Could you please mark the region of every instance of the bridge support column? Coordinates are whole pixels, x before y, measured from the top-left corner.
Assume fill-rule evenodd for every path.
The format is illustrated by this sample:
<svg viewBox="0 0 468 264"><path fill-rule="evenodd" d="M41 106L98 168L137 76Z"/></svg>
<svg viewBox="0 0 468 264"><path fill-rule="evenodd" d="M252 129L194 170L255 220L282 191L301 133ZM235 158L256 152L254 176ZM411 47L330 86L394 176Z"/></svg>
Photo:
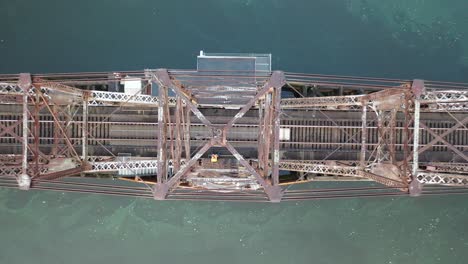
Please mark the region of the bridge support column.
<svg viewBox="0 0 468 264"><path fill-rule="evenodd" d="M167 176L167 121L166 117L167 93L167 87L165 86L159 85L158 90L159 97L158 116L158 157L157 180L157 185L163 185Z"/></svg>
<svg viewBox="0 0 468 264"><path fill-rule="evenodd" d="M368 102L363 100L362 105L362 113L361 117L362 125L361 129L362 129L361 145L360 160L360 166L362 170L364 170L366 166L366 162L367 140L367 106Z"/></svg>
<svg viewBox="0 0 468 264"><path fill-rule="evenodd" d="M88 93L84 93L83 96L83 106L82 125L82 158L83 162L87 162L87 155L88 135Z"/></svg>
<svg viewBox="0 0 468 264"><path fill-rule="evenodd" d="M274 136L273 143L273 153L272 176L272 180L271 184L277 188L279 184L279 173L280 151L280 134L281 112L280 104L281 100L281 86L277 87L273 87L274 90L273 95L273 132Z"/></svg>
<svg viewBox="0 0 468 264"><path fill-rule="evenodd" d="M23 108L22 123L23 127L22 128L22 173L18 176L17 180L19 189L24 190L29 190L31 183L31 179L28 173L28 136L29 132L28 125L29 116L28 109L28 94L32 84L31 77L30 73L20 73L19 86L23 92L22 104Z"/></svg>

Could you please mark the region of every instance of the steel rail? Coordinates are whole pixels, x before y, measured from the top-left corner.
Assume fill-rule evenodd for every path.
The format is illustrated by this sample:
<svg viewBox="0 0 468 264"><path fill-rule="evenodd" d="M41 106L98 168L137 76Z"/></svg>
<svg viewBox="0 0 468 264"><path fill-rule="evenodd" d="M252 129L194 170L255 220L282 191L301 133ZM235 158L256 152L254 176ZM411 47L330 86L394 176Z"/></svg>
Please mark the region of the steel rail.
<svg viewBox="0 0 468 264"><path fill-rule="evenodd" d="M135 187L119 185L101 184L75 182L63 181L49 180L37 179L32 180L33 184L56 184L65 185L82 186L98 188L105 188L118 189L131 190L149 192L149 189L146 187Z"/></svg>
<svg viewBox="0 0 468 264"><path fill-rule="evenodd" d="M335 82L319 81L303 79L299 79L287 78L287 82L291 84L297 83L313 85L321 86L325 87L326 86L340 87L349 88L358 88L377 89L381 90L385 89L389 89L393 88L398 89L402 87L391 86L379 85L365 84L357 83Z"/></svg>
<svg viewBox="0 0 468 264"><path fill-rule="evenodd" d="M87 77L92 78L96 81L111 81L120 80L120 78L109 78L109 76L122 75L135 75L135 74L143 76L145 75L145 71L123 71L99 72L64 73L34 74L33 73L32 78L46 78L83 77L76 81L80 81ZM337 75L311 74L301 73L285 72L285 76L298 77L302 77L306 79L316 78L323 79L337 79L357 81L379 82L398 83L406 83L412 80L386 78L364 77L355 76ZM426 81L426 85L429 87L447 87L468 88L468 84L459 82L433 81ZM192 70L181 70L173 69L175 70L169 70L170 75L179 76L186 75L191 77L196 75L197 72ZM15 74L1 74L0 79L18 79L19 75ZM221 71L213 70L204 72L219 72L234 73L245 72L243 71ZM262 76L254 75L255 77L259 78ZM103 77L100 79L96 79L96 77ZM74 80L69 80L63 79L66 81L72 81ZM205 75L208 76L217 76L215 75ZM240 76L238 75L229 75L232 76Z"/></svg>
<svg viewBox="0 0 468 264"><path fill-rule="evenodd" d="M398 79L389 78L369 77L359 76L339 75L335 75L317 74L303 73L285 72L285 76L298 76L313 77L322 78L339 79L337 78L356 80L380 81L385 82L409 82L412 80Z"/></svg>
<svg viewBox="0 0 468 264"><path fill-rule="evenodd" d="M330 199L355 198L378 197L391 197L408 196L408 193L389 192L385 193L360 193L354 194L310 195L309 194L294 196L290 196L286 193L283 197L282 201L292 201L309 200ZM267 202L266 197L259 197L256 199L250 199L253 197L237 196L229 197L218 194L212 195L201 195L193 194L184 196L182 195L169 193L168 200L187 200L192 201L196 200L215 201L234 201ZM32 189L68 192L73 192L91 194L98 194L122 196L131 197L152 198L152 195L124 192L117 192L94 190L90 190L70 188L48 187L32 187ZM440 191L436 190L437 191L424 191L422 196L429 195L439 195L468 194L467 190L461 191L457 190L453 191L448 191L444 190ZM0 187L11 188L17 188L16 184L0 183ZM259 199L264 198L266 199Z"/></svg>

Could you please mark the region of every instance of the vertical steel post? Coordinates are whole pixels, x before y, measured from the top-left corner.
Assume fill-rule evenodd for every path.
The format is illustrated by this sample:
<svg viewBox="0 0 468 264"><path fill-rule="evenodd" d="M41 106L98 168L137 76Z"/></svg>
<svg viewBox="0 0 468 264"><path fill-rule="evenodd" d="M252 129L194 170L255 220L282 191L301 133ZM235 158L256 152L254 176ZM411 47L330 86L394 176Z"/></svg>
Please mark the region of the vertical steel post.
<svg viewBox="0 0 468 264"><path fill-rule="evenodd" d="M281 98L281 86L277 87L274 87L273 102L273 125L274 123L273 132L274 137L273 142L273 155L272 178L272 185L276 187L279 183L279 173L280 151L279 152L280 144L280 136L281 110L280 106Z"/></svg>
<svg viewBox="0 0 468 264"><path fill-rule="evenodd" d="M83 96L83 106L82 125L82 160L85 161L87 160L87 150L88 134L87 136L88 130L88 93L84 93Z"/></svg>
<svg viewBox="0 0 468 264"><path fill-rule="evenodd" d="M174 171L177 172L180 168L180 163L182 156L182 142L181 119L183 118L183 114L182 101L179 96L177 97L175 113L175 119L176 123L174 128L175 130L175 139L176 141L175 146L175 150L173 160Z"/></svg>
<svg viewBox="0 0 468 264"><path fill-rule="evenodd" d="M417 172L419 168L418 160L419 158L419 154L418 150L419 146L419 139L420 111L420 102L418 97L414 101L414 111L413 140L413 160L412 173L413 177L416 177Z"/></svg>
<svg viewBox="0 0 468 264"><path fill-rule="evenodd" d="M52 155L55 156L59 153L59 145L60 141L59 136L59 127L54 121L53 124L53 146L51 152ZM56 105L52 105L52 116L56 115L57 117L58 115L57 107Z"/></svg>
<svg viewBox="0 0 468 264"><path fill-rule="evenodd" d="M425 91L425 86L424 81L419 79L413 80L411 89L413 93L414 97L414 113L413 136L413 163L412 170L413 180L416 176L417 172L419 168L419 162L418 164L419 156L419 147L420 113L420 102L419 100L421 96Z"/></svg>
<svg viewBox="0 0 468 264"><path fill-rule="evenodd" d="M28 147L28 93L28 88L24 87L23 94L23 125L22 129L23 147L22 153L23 157L22 162L22 172L23 174L27 174L28 161L27 155Z"/></svg>
<svg viewBox="0 0 468 264"><path fill-rule="evenodd" d="M19 189L24 190L28 190L30 187L31 180L28 174L28 94L32 84L31 79L31 75L28 73L21 73L19 79L19 85L23 92L22 105L23 103L22 130L22 148L23 146L22 153L22 172L18 179L17 178Z"/></svg>
<svg viewBox="0 0 468 264"><path fill-rule="evenodd" d="M419 100L421 96L425 91L424 81L417 79L413 81L411 89L413 93L414 97L414 113L413 136L413 158L412 175L412 179L409 185L409 189L408 189L410 196L417 196L421 195L422 191L422 184L417 180L417 175L419 168L419 150L420 116L420 102Z"/></svg>
<svg viewBox="0 0 468 264"><path fill-rule="evenodd" d="M401 175L404 183L408 183L408 180L411 174L411 170L409 167L408 161L408 157L410 152L409 147L409 135L410 135L409 131L409 127L412 122L412 120L410 112L410 108L412 105L412 95L409 93L405 93L404 116L404 127L402 132L403 148L403 162L402 169L403 173Z"/></svg>
<svg viewBox="0 0 468 264"><path fill-rule="evenodd" d="M163 184L163 179L167 178L167 159L166 154L167 148L166 150L167 130L167 120L165 116L166 115L167 93L167 87L163 85L159 85L158 90L159 101L158 110L158 157L157 180L157 184Z"/></svg>
<svg viewBox="0 0 468 264"><path fill-rule="evenodd" d="M396 141L396 124L397 110L395 109L390 111L390 125L389 123L390 128L389 141L390 144L387 145L388 147L390 162L395 165L396 165L396 145L395 147Z"/></svg>
<svg viewBox="0 0 468 264"><path fill-rule="evenodd" d="M185 146L185 154L187 162L189 160L190 160L191 155L190 142L190 129L191 121L190 119L191 111L189 107L185 107L185 115L184 117L186 121L185 122L184 132Z"/></svg>
<svg viewBox="0 0 468 264"><path fill-rule="evenodd" d="M263 154L264 149L262 143L263 145L263 135L264 131L263 126L263 108L264 110L263 104L264 104L263 100L259 100L258 113L259 118L258 133L257 137L258 143L257 142L258 154L258 168L261 173L260 174L265 177L264 172L263 158L264 152Z"/></svg>
<svg viewBox="0 0 468 264"><path fill-rule="evenodd" d="M262 135L263 137L261 147L263 148L262 152L263 162L262 160L264 176L269 176L269 163L271 146L272 124L272 119L273 117L271 112L273 108L272 107L272 95L269 91L265 95L265 100L264 112L265 110L264 119L264 123L262 127L263 129Z"/></svg>
<svg viewBox="0 0 468 264"><path fill-rule="evenodd" d="M384 111L378 110L376 111L375 111L377 115L378 133L378 143L376 151L377 161L379 163L381 163L384 159L384 153L383 146L385 143L385 136L384 121L383 119L385 118L384 113L385 115Z"/></svg>
<svg viewBox="0 0 468 264"><path fill-rule="evenodd" d="M170 111L168 101L168 87L165 87L164 94L165 92L165 122L164 120L165 128L165 133L166 137L163 139L165 140L164 145L168 146L170 152L169 156L171 160L175 161L174 138L174 128L172 124ZM168 158L167 149L166 151L166 155L164 158L164 162L166 170L166 174L163 174L164 178L163 181L166 181L170 173L172 177L172 172L168 171ZM167 141L169 137L169 145Z"/></svg>
<svg viewBox="0 0 468 264"><path fill-rule="evenodd" d="M362 133L361 142L360 163L360 166L363 171L366 166L366 151L367 145L366 147L367 139L367 101L364 101L363 103L361 119L362 123L362 127L361 129Z"/></svg>
<svg viewBox="0 0 468 264"><path fill-rule="evenodd" d="M32 130L33 132L33 145L34 143L33 159L35 166L34 170L33 171L33 175L29 176L35 177L39 175L39 152L40 138L39 140L40 132L40 122L39 124L40 114L39 116L40 108L39 103L40 101L39 96L40 95L36 94L34 106L34 111L31 115L34 121Z"/></svg>

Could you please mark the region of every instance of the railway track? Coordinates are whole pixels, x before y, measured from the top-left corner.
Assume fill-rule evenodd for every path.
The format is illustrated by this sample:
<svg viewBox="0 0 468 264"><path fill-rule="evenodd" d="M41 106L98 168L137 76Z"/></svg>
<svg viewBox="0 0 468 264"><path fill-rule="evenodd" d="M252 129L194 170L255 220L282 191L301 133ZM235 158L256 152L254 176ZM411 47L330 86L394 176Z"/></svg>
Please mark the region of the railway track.
<svg viewBox="0 0 468 264"><path fill-rule="evenodd" d="M283 112L286 117L281 119L281 128L289 133L289 139L280 140L280 148L286 159L295 158L292 153L318 152L328 152L340 147L340 152L357 153L361 148L362 123L359 116L346 113L349 119L345 119L343 113L338 113L331 111L324 111L313 113L306 111L290 111ZM88 122L90 133L88 143L90 149L101 148L98 142L108 147L120 147L121 152L129 153L135 156L144 156L156 150L157 146L157 132L158 126L155 113L150 113L143 118L139 115L129 115L124 113L116 115L112 118L120 121L105 121L107 115L89 115ZM245 146L257 141L258 133L258 124L253 124L253 116L257 113L251 113L251 121L246 118L246 123L236 124L232 132L229 136L229 140L240 146ZM41 115L39 122L39 142L42 148L51 148L54 144L54 131L56 131L56 125L51 115ZM448 115L441 113L427 113L422 117L428 127L440 134L458 123ZM82 115L76 115L70 123L67 129L69 138L77 150L81 149L83 132L82 125ZM462 151L468 151L468 129L464 126L460 126L447 136L446 140ZM190 129L191 133L190 140L195 148L207 139L201 136L207 133L207 129L193 118ZM368 137L367 147L369 151L378 144L379 137L377 121L373 120L367 123ZM445 144L439 142L428 149L433 155L439 155L438 160L446 160L450 150ZM0 122L8 128L23 117L19 114L0 112ZM403 121L396 122L396 149L402 152L403 144ZM14 148L18 148L21 144L10 134L0 136L0 144ZM421 129L419 146L425 147L434 137L428 132ZM22 131L22 124L18 124L12 131L17 134ZM154 149L147 152L149 153L134 151L139 148ZM456 114L458 120L463 120L463 114ZM175 123L171 123L169 128L174 129ZM432 161L424 159L420 161ZM2 154L7 154L4 150Z"/></svg>

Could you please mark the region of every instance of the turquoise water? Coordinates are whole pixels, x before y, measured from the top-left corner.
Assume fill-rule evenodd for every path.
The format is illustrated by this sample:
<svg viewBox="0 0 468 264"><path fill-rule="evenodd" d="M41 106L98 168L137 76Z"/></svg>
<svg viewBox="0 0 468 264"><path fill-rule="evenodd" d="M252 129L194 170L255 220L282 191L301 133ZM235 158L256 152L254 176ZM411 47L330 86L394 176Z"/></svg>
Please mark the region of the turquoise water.
<svg viewBox="0 0 468 264"><path fill-rule="evenodd" d="M466 196L411 198L388 198L290 202L279 204L222 203L218 202L157 202L150 200L42 192L1 191L0 221L1 231L0 262L5 263L178 263L186 261L197 263L405 263L466 263L468 241Z"/></svg>
<svg viewBox="0 0 468 264"><path fill-rule="evenodd" d="M468 19L465 11L468 7L466 0L454 1L431 0L421 1L345 0L288 1L274 0L150 1L146 0L58 1L0 0L0 73L125 70L162 67L175 68L195 68L195 55L202 49L208 52L272 52L274 68L301 72L464 81L468 82ZM355 199L273 204L223 203L213 202L169 202L100 196L0 189L0 263L179 263L183 262L208 263L465 263L468 256L468 209L467 196L404 198Z"/></svg>
<svg viewBox="0 0 468 264"><path fill-rule="evenodd" d="M13 1L0 0L0 73L37 72L97 71L135 69L163 67L172 68L195 68L195 54L202 49L208 52L269 52L273 54L274 68L289 71L336 74L434 79L441 80L468 80L468 19L466 13L468 3L464 0L393 0L391 4L383 0L288 0L203 0L195 1L173 0L169 1L141 0L85 0L43 1L19 0Z"/></svg>

